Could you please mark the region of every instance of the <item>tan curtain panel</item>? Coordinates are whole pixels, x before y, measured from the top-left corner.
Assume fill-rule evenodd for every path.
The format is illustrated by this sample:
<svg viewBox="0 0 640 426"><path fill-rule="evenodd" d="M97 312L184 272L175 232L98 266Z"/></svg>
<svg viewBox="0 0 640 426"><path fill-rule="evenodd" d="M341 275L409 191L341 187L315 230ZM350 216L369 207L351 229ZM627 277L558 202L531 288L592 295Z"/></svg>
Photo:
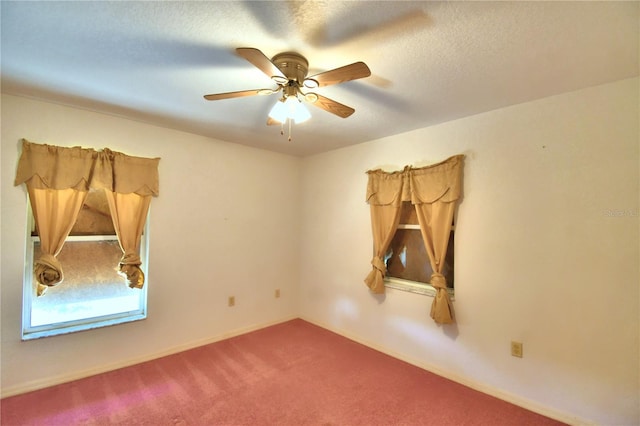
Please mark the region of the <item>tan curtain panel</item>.
<svg viewBox="0 0 640 426"><path fill-rule="evenodd" d="M111 214L120 245L124 255L119 264L119 271L126 277L128 286L132 288L142 288L144 284L144 274L140 267L141 261L139 254L141 238L151 200L151 195L139 195L135 193L124 194L110 191L106 191L106 197L110 208Z"/></svg>
<svg viewBox="0 0 640 426"><path fill-rule="evenodd" d="M429 282L436 290L436 296L432 304L431 317L439 324L454 322L454 316L451 302L447 290L446 280L442 273L456 204L461 194L463 155L457 155L437 164L419 168L405 167L404 171L391 173L380 170L368 171L367 201L370 205L374 246L373 269L364 281L373 293L383 293L386 268L383 260L389 244L398 226L401 203L409 200L415 206L424 243L434 272Z"/></svg>
<svg viewBox="0 0 640 426"><path fill-rule="evenodd" d="M126 276L131 287L142 288L145 276L140 269L139 244L151 197L159 194L158 158L133 157L106 149L99 151L78 147L71 148L32 143L24 139L16 174L15 185L26 184L36 224L40 237L43 256L34 263L39 295L43 294L46 287L58 284L63 278L62 268L56 258L77 218L78 213L84 202L87 192L91 189L104 189L109 196L112 217L124 255L119 268Z"/></svg>
<svg viewBox="0 0 640 426"><path fill-rule="evenodd" d="M369 172L369 184L367 194L367 200L370 205L371 222L374 248L374 253L371 261L372 269L369 275L365 278L365 282L372 292L378 294L385 293L384 278L386 274L386 265L384 261L384 256L393 237L399 222L402 202L402 194L404 175L400 173L385 173L378 170Z"/></svg>
<svg viewBox="0 0 640 426"><path fill-rule="evenodd" d="M35 222L39 232L42 256L34 261L34 270L37 283L37 295L42 296L46 291L48 287L54 286L63 281L63 274L62 267L56 257L62 249L66 239L74 224L88 192L70 188L57 190L32 188L28 184L28 190Z"/></svg>

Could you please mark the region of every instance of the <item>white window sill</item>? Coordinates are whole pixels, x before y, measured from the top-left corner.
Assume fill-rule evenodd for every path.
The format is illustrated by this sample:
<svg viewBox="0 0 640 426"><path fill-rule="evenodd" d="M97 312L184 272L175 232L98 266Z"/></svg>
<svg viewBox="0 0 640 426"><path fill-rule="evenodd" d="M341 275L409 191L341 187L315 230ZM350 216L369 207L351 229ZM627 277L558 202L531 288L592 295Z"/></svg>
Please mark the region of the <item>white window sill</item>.
<svg viewBox="0 0 640 426"><path fill-rule="evenodd" d="M436 293L436 289L429 284L401 279L392 277L385 277L384 282L386 287L408 292L418 294L434 297ZM455 294L454 289L447 289L449 296L452 301L455 300Z"/></svg>

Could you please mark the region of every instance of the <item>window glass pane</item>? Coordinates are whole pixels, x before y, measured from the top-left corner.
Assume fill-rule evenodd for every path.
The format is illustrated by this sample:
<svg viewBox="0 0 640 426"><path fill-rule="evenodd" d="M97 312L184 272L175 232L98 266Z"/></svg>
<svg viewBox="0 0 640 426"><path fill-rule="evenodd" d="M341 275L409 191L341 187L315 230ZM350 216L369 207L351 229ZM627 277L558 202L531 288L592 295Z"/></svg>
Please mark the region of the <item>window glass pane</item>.
<svg viewBox="0 0 640 426"><path fill-rule="evenodd" d="M105 195L104 190L93 190L88 193L85 202L80 211L77 219L70 233L71 236L86 235L116 235L112 220L107 200Z"/></svg>
<svg viewBox="0 0 640 426"><path fill-rule="evenodd" d="M428 283L433 272L424 244L420 230L412 229L398 229L395 234L386 255L387 276L418 282ZM454 278L453 274L454 270L454 261L453 257L454 249L454 232L450 234L449 244L445 261L443 272L447 282L447 287L453 288Z"/></svg>
<svg viewBox="0 0 640 426"><path fill-rule="evenodd" d="M48 288L43 296L37 297L37 283L33 271L34 261L41 256L38 234L30 207L28 230L23 295L23 316L22 339L27 340L141 320L147 317L146 309L148 281L142 289L132 289L127 286L125 278L119 275L117 271L122 254L116 235L104 189L89 192L69 236L57 258L62 266L64 278L58 285ZM140 254L143 271L147 272L147 253L148 235L145 229L141 239Z"/></svg>
<svg viewBox="0 0 640 426"><path fill-rule="evenodd" d="M400 218L400 224L415 224L415 225L419 224L416 211L415 206L408 201L403 201Z"/></svg>
<svg viewBox="0 0 640 426"><path fill-rule="evenodd" d="M104 240L102 241L67 241L57 258L63 266L64 280L56 286L49 288L44 296L36 298L36 279L32 278L31 327L44 325L90 318L138 310L141 308L141 291L130 289L123 278L116 272L122 253L117 240ZM40 245L38 241L34 245L34 259L40 258Z"/></svg>

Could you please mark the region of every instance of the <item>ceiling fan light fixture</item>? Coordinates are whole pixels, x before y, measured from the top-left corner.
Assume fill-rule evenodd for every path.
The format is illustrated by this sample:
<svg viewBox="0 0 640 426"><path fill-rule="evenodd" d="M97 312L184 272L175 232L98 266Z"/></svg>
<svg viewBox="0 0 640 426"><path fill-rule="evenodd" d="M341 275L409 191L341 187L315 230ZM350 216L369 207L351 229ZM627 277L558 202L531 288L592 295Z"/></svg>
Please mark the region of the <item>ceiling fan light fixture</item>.
<svg viewBox="0 0 640 426"><path fill-rule="evenodd" d="M257 89L205 95L205 99L210 101L258 95L268 95L282 91L282 96L271 109L268 115L267 125L278 123L282 125L280 134L284 134L284 124L289 126L289 140L291 140L291 132L292 124L305 122L311 118L311 114L303 104L302 100L339 117L346 118L356 111L352 108L318 94L314 93L304 93L302 88L313 89L342 83L371 76L371 71L364 62L357 62L307 77L308 69L308 61L300 54L292 51L279 53L270 59L258 49L245 47L236 49L237 54L248 61L272 80L278 87L274 89Z"/></svg>
<svg viewBox="0 0 640 426"><path fill-rule="evenodd" d="M294 120L296 124L303 123L311 118L311 114L302 102L296 97L289 97L285 103L285 106L289 109L290 117Z"/></svg>
<svg viewBox="0 0 640 426"><path fill-rule="evenodd" d="M287 113L286 108L283 101L278 100L269 113L268 116L274 120L278 122L283 123L287 118Z"/></svg>
<svg viewBox="0 0 640 426"><path fill-rule="evenodd" d="M276 84L281 85L286 85L289 81L289 79L287 77L275 75L273 76L271 76L271 78Z"/></svg>
<svg viewBox="0 0 640 426"><path fill-rule="evenodd" d="M303 84L305 88L314 89L319 87L319 82L316 80L312 78L308 78L306 79L305 79Z"/></svg>
<svg viewBox="0 0 640 426"><path fill-rule="evenodd" d="M296 96L288 96L288 97L278 100L269 113L269 117L281 123L285 123L289 118L297 124L307 121L311 116L307 108L300 102Z"/></svg>
<svg viewBox="0 0 640 426"><path fill-rule="evenodd" d="M314 93L309 92L304 95L307 102L314 103L318 100L318 95Z"/></svg>

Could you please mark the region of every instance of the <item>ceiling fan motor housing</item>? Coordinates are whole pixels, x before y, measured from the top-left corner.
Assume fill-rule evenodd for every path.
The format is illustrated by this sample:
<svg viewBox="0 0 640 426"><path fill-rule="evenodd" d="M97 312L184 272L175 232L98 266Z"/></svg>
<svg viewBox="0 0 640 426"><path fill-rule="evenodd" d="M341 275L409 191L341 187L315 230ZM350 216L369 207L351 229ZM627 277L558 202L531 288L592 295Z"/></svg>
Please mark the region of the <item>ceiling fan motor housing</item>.
<svg viewBox="0 0 640 426"><path fill-rule="evenodd" d="M273 64L282 71L282 72L290 82L295 81L300 86L302 86L308 71L308 61L301 55L295 52L285 52L275 55L272 59Z"/></svg>

